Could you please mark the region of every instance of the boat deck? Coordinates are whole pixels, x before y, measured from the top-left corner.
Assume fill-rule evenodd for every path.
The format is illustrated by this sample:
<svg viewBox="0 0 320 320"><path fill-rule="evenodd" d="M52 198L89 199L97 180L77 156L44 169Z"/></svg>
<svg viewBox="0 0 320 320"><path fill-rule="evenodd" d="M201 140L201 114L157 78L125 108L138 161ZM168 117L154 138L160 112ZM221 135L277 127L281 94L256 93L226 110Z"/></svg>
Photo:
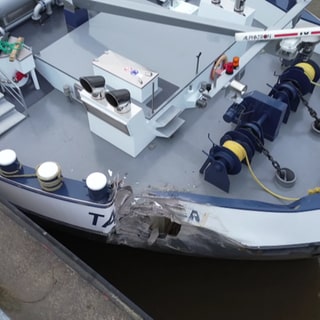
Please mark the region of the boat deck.
<svg viewBox="0 0 320 320"><path fill-rule="evenodd" d="M150 318L116 289L82 262L19 211L1 200L0 205L0 253L1 257L0 262L0 319L6 319L47 319L146 319Z"/></svg>
<svg viewBox="0 0 320 320"><path fill-rule="evenodd" d="M244 164L241 172L235 176L230 176L231 188L228 194L205 181L199 170L206 159L204 151L208 152L212 145L208 138L208 133L216 144L225 132L232 130L233 126L224 122L221 116L233 102L221 92L212 98L205 109L188 109L179 116L185 120L185 124L169 139L157 138L135 158L128 155L90 132L86 112L83 106L76 101L70 102L60 91L53 89L29 108L30 117L1 137L1 148L14 148L21 162L30 166L35 166L42 162L50 160L58 162L61 166L64 176L79 179L85 178L90 172L111 170L126 178L126 183L132 186L136 194L157 190L190 192L198 194L279 202L257 186ZM79 27L40 51L39 57L72 75L76 79L90 72L92 58L99 55L108 48L130 57L157 71L160 69L164 71L160 76L180 87L186 85L185 79L189 79L194 74L195 58L199 51L203 52L200 64L207 65L232 43L232 36L219 36L220 41L215 36L205 32L195 31L196 36L183 37L180 28L175 35L163 25L151 24L152 28L148 29L144 22L128 18L115 29L117 21L113 15L99 14L90 21ZM275 170L264 155L256 153L252 163L253 169L260 180L273 190L286 196L297 197L305 195L308 189L319 185L319 178L315 173L319 171L319 163L314 155L319 153L319 136L311 131L312 118L301 104L296 113L291 113L288 123L282 125L279 135L274 142L266 141L265 146L281 166L290 168L296 173L297 181L293 188L286 188L274 182ZM257 90L267 94L270 90L267 84L274 85L278 79L273 73L282 73L280 60L268 54L260 54L249 63L241 82L247 84L248 91ZM316 109L320 96L320 90L316 88L308 103ZM182 40L172 61L171 57L176 39ZM164 33L168 33L169 44L158 42ZM107 30L103 21L107 21L114 27ZM141 55L146 47L153 50ZM129 30L133 31L127 37L123 37ZM319 63L319 55L312 57ZM182 72L185 65L190 67ZM74 64L68 63L72 57ZM144 32L142 37L139 30Z"/></svg>

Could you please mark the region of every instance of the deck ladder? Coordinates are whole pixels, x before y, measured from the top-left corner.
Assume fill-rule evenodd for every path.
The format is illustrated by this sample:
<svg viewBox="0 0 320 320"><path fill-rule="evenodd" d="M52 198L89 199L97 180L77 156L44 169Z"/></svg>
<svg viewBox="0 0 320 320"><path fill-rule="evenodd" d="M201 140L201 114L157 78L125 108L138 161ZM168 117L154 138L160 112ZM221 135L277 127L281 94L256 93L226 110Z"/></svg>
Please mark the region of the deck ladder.
<svg viewBox="0 0 320 320"><path fill-rule="evenodd" d="M20 88L8 77L7 77L5 73L0 70L0 131L0 135L2 134L20 122L28 116L28 113L26 103ZM5 98L5 94L12 97L16 103L22 107L23 111L21 112L17 110L16 106Z"/></svg>

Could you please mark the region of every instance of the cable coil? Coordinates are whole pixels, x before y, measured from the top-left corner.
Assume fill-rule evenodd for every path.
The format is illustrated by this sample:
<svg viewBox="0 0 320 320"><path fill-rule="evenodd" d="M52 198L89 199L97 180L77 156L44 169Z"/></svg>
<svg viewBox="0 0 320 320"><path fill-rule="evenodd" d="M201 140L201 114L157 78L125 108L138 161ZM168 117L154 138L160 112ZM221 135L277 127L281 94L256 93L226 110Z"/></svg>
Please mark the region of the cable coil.
<svg viewBox="0 0 320 320"><path fill-rule="evenodd" d="M257 184L265 191L274 197L275 197L281 200L291 201L295 201L300 199L298 198L293 198L280 195L274 192L264 185L257 177L254 172L252 168L246 151L244 147L239 143L235 141L229 140L225 142L224 141L223 147L227 148L228 149L236 155L238 159L242 162L244 159L246 162L246 164L252 177ZM320 193L320 187L319 189L318 193L319 191Z"/></svg>

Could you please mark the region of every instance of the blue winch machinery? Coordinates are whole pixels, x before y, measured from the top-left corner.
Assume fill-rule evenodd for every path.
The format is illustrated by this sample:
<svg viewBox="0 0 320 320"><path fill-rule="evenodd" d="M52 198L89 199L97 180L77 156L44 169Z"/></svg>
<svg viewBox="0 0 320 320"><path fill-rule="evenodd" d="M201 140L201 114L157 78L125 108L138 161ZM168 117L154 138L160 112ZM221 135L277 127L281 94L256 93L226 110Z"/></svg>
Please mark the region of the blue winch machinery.
<svg viewBox="0 0 320 320"><path fill-rule="evenodd" d="M229 175L234 175L239 173L242 167L242 163L250 163L256 151L261 152L265 151L264 144L264 139L272 141L277 137L281 124L287 122L291 111L296 111L301 101L310 109L307 102L302 96L313 92L314 87L320 76L320 69L318 65L311 60L303 61L297 62L287 69L278 77L278 81L272 88L268 95L257 91L253 91L243 95L243 100L239 103L233 103L225 113L223 119L227 122L236 124L234 130L225 133L220 140L220 145L214 143L210 150L206 160L200 169L200 173L204 174L204 179L219 188L227 192L230 186ZM314 115L315 120L314 127L320 131L320 123Z"/></svg>

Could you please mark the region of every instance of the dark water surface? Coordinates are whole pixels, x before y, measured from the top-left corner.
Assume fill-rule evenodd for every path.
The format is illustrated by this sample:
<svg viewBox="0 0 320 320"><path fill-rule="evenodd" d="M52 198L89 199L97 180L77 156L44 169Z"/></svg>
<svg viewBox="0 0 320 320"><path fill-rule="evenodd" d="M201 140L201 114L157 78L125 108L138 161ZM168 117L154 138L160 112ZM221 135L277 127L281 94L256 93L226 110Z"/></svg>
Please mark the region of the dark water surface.
<svg viewBox="0 0 320 320"><path fill-rule="evenodd" d="M287 261L236 261L196 258L163 254L117 246L107 245L65 234L57 231L49 230L52 235L105 278L154 319L233 319L312 320L320 320L320 271L318 259Z"/></svg>

